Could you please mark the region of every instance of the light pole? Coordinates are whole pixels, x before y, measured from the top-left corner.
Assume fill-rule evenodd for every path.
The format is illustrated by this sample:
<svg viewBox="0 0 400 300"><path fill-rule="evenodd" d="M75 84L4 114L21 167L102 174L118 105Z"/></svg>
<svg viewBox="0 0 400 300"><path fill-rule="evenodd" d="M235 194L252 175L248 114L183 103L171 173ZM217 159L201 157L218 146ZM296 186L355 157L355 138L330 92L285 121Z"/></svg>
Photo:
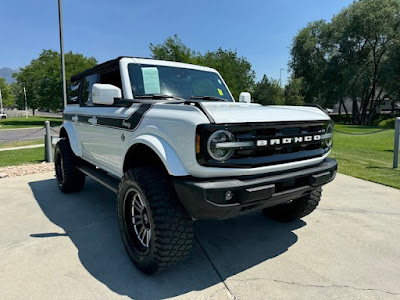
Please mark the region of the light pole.
<svg viewBox="0 0 400 300"><path fill-rule="evenodd" d="M0 114L3 113L3 109L2 98L2 93L0 88Z"/></svg>
<svg viewBox="0 0 400 300"><path fill-rule="evenodd" d="M62 1L58 0L58 6L59 24L59 28L60 44L61 64L62 75L63 93L63 101L64 109L66 108L67 102L66 88L65 73L65 62L64 51L63 32L63 28L62 9Z"/></svg>
<svg viewBox="0 0 400 300"><path fill-rule="evenodd" d="M25 85L24 84L23 89L24 94L25 108L26 118L28 118L28 113L27 102L27 98Z"/></svg>
<svg viewBox="0 0 400 300"><path fill-rule="evenodd" d="M282 87L282 83L281 79L282 75L282 71L285 69L281 68L280 69L280 77L279 82L281 87Z"/></svg>

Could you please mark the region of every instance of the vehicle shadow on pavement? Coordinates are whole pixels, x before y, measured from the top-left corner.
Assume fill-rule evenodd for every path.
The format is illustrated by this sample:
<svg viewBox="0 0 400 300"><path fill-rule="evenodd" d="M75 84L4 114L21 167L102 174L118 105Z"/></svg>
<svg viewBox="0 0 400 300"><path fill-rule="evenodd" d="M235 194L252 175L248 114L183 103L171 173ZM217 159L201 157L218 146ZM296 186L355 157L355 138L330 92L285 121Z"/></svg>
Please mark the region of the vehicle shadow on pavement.
<svg viewBox="0 0 400 300"><path fill-rule="evenodd" d="M220 276L224 279L236 274L283 253L297 241L297 235L292 231L305 225L303 221L287 224L276 223L267 219L260 213L256 213L232 219L220 221L206 220L196 222L193 250L189 258L179 265L161 273L151 276L145 275L136 269L125 252L120 236L116 215L115 194L91 180L87 180L84 190L80 193L74 194L63 194L59 192L54 179L28 183L41 209L51 222L63 228L66 234L76 246L81 263L91 275L116 293L138 299L157 299L178 296L194 291L202 291L221 282ZM66 235L46 232L32 232L31 238L51 238L55 236ZM221 288L214 288L217 293Z"/></svg>

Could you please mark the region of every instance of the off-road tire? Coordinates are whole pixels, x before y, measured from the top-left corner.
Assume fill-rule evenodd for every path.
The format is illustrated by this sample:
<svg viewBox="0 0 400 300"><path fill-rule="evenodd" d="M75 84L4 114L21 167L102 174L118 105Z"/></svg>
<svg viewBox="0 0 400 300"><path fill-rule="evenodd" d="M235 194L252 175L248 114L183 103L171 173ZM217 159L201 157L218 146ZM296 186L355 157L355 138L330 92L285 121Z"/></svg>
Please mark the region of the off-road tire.
<svg viewBox="0 0 400 300"><path fill-rule="evenodd" d="M126 172L119 186L119 191L117 199L117 207L119 226L123 242L126 250L133 263L143 272L147 274L152 274L173 266L188 256L192 247L193 235L193 222L190 216L179 201L176 193L168 173L164 170L156 167L148 166L134 168ZM133 231L134 223L132 216L133 212L132 208L134 200L129 198L132 191L139 193L147 213L147 217L141 220L147 219L151 237L147 247L143 247L138 237L137 228Z"/></svg>
<svg viewBox="0 0 400 300"><path fill-rule="evenodd" d="M76 169L77 163L77 158L74 154L67 139L61 139L57 144L55 148L54 160L55 166L56 176L57 180L56 181L59 188L62 192L67 193L78 192L82 190L84 186L85 180L86 175Z"/></svg>
<svg viewBox="0 0 400 300"><path fill-rule="evenodd" d="M308 215L315 210L318 205L321 198L322 192L322 188L317 188L310 193L300 198L294 200L287 204L283 204L272 207L266 208L262 210L264 214L271 219L282 222L289 222L293 221L298 220Z"/></svg>

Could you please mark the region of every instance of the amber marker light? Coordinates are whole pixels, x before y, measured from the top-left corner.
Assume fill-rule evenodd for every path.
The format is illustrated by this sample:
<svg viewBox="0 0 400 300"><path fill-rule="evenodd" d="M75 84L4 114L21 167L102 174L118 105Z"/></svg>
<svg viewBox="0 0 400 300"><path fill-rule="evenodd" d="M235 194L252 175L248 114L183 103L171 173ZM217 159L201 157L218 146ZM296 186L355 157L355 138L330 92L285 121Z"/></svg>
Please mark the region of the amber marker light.
<svg viewBox="0 0 400 300"><path fill-rule="evenodd" d="M200 152L200 135L198 134L196 134L196 154L199 154Z"/></svg>

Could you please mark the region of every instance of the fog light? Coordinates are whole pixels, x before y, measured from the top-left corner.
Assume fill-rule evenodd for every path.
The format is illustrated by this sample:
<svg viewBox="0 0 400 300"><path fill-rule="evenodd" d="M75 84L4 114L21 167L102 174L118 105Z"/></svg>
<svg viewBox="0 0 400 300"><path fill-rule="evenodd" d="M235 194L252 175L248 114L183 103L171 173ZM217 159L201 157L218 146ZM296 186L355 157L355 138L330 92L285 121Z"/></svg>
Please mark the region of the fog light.
<svg viewBox="0 0 400 300"><path fill-rule="evenodd" d="M227 191L225 195L225 200L228 201L232 200L233 196L234 195L232 191Z"/></svg>

